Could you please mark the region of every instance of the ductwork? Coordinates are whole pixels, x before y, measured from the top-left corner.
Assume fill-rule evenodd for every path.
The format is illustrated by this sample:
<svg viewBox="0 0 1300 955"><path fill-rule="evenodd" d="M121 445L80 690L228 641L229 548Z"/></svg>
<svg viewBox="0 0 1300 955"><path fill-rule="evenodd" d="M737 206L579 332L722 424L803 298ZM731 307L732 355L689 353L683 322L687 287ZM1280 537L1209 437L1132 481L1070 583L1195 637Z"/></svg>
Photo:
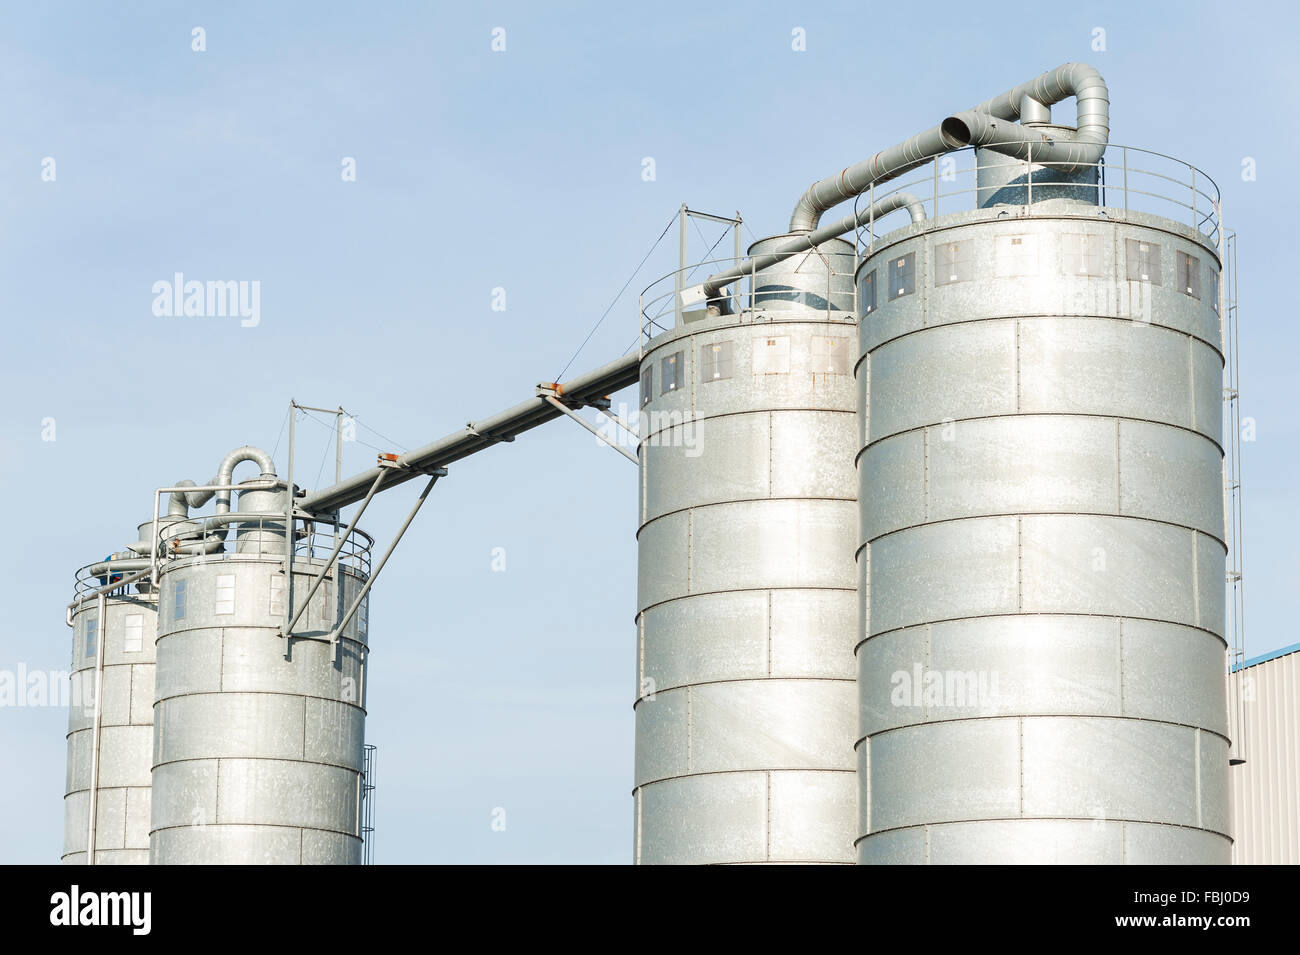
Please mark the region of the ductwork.
<svg viewBox="0 0 1300 955"><path fill-rule="evenodd" d="M1033 159L1067 172L1099 162L1109 138L1109 103L1106 83L1095 69L1083 63L1069 63L986 101L968 111L948 117L941 124L812 185L798 201L790 222L791 233L815 230L824 211L867 190L871 186L893 179L944 153L970 145L985 146L1008 155L1027 159L1032 144ZM1077 101L1077 131L1071 143L1054 141L1048 133L1016 125L1014 121L1022 117L1022 104L1029 109L1029 121L1042 122L1042 112L1023 102L1026 98L1045 107L1073 96Z"/></svg>
<svg viewBox="0 0 1300 955"><path fill-rule="evenodd" d="M901 208L906 208L913 222L922 221L926 216L922 202L911 193L894 193L864 210L850 215L832 224L795 237L773 250L750 259L707 278L703 286L706 303L723 314L729 313L729 300L722 292L723 287L735 280L770 267L795 255L812 250L825 242L845 234Z"/></svg>

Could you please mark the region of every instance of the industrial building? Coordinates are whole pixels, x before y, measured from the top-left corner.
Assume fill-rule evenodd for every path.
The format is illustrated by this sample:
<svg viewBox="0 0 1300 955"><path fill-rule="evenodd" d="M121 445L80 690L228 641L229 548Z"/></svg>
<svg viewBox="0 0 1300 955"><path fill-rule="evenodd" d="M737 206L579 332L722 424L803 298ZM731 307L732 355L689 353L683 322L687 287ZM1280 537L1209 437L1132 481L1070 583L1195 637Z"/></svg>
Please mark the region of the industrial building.
<svg viewBox="0 0 1300 955"><path fill-rule="evenodd" d="M543 383L522 403L320 490L295 484L292 435L284 477L266 452L246 446L224 456L210 481L181 480L124 503L139 524L126 547L82 568L69 612L79 699L69 719L64 862L74 863L362 863L366 855L368 606L370 589L447 466L552 420L592 408L612 418L608 395L639 382L638 496L633 860L638 863L1222 863L1295 860L1295 719L1229 721L1229 661L1241 659L1232 548L1239 546L1233 247L1214 180L1187 162L1109 141L1109 90L1095 68L1074 62L1013 87L813 184L797 201L787 228L740 251L725 260L686 263L641 294L639 348L570 382ZM410 512L382 551L359 524L375 494L420 481ZM1240 669L1271 689L1275 662L1292 661L1271 698L1295 700L1294 655ZM1233 848L1274 804L1289 821L1289 849L1278 850L1273 823ZM1280 794L1268 761L1287 758L1293 789ZM1052 112L1071 100L1072 125Z"/></svg>

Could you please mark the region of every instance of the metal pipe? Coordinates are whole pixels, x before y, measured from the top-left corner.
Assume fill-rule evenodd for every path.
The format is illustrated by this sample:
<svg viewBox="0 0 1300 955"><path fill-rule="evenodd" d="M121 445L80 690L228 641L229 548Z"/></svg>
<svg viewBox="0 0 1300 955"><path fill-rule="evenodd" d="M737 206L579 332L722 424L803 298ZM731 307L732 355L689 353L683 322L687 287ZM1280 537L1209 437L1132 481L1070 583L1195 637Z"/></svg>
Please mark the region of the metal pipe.
<svg viewBox="0 0 1300 955"><path fill-rule="evenodd" d="M87 865L95 865L97 800L98 792L99 752L102 723L102 697L107 598L106 593L101 591L98 597L98 608L94 714L92 734L92 747L89 786L89 813L87 839Z"/></svg>
<svg viewBox="0 0 1300 955"><path fill-rule="evenodd" d="M334 547L329 557L316 576L305 598L286 626L285 635L289 636L319 588L329 568L337 558L346 541L350 537L380 485L387 472L382 469L342 536L337 533Z"/></svg>
<svg viewBox="0 0 1300 955"><path fill-rule="evenodd" d="M728 303L721 293L723 287L744 276L769 267L798 254L813 250L823 243L855 230L866 223L901 208L906 208L913 223L927 218L923 204L914 194L900 192L892 194L859 212L847 216L830 225L820 227L814 231L795 236L773 250L740 263L706 279L703 288L706 302L726 315Z"/></svg>
<svg viewBox="0 0 1300 955"><path fill-rule="evenodd" d="M395 550L407 529L412 522L439 478L446 475L445 469L440 469L431 475L429 481L423 490L378 564L374 569L360 592L338 624L329 634L329 642L333 645L357 611L391 555Z"/></svg>
<svg viewBox="0 0 1300 955"><path fill-rule="evenodd" d="M444 466L561 416L560 412L538 395L521 404L470 425L430 444L401 455L396 462L399 466L386 481L385 491L409 480L422 470ZM604 396L638 382L640 354L635 351L599 368L559 385L557 393L579 402ZM376 467L352 476L332 486L307 495L299 501L299 510L314 513L331 512L362 499L381 469Z"/></svg>
<svg viewBox="0 0 1300 955"><path fill-rule="evenodd" d="M799 199L791 219L789 232L799 232L815 230L824 211L865 191L870 185L887 181L920 166L933 157L969 145L983 145L1024 159L1026 142L1047 143L1048 149L1038 148L1039 161L1068 167L1095 164L1103 152L1109 136L1107 85L1097 71L1084 63L1068 63L981 103L968 112L949 117L943 123L813 184ZM1077 102L1077 133L1072 143L1049 143L1042 134L1008 124L996 127L1005 148L999 148L991 142L975 142L969 135L969 113L1008 121L1021 118L1021 106L1025 96L1046 107L1073 96Z"/></svg>
<svg viewBox="0 0 1300 955"><path fill-rule="evenodd" d="M278 480L246 482L242 485L222 484L213 484L196 487L189 484L158 488L154 492L151 539L157 541L159 536L160 501L162 495L182 491L186 493L186 501L192 506L200 506L212 497L215 492L232 490L237 487L242 490L272 490L279 486ZM157 557L157 548L150 547L150 557L151 577L154 584L158 584Z"/></svg>

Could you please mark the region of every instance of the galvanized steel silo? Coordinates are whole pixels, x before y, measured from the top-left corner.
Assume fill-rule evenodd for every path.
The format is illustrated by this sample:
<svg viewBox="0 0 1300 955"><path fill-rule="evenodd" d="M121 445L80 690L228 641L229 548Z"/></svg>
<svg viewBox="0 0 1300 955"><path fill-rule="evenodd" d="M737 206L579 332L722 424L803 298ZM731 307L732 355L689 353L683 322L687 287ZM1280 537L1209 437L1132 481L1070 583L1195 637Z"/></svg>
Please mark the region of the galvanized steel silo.
<svg viewBox="0 0 1300 955"><path fill-rule="evenodd" d="M637 700L636 704L635 859L639 863L851 862L856 794L852 748L856 707L852 646L857 610L852 556L857 522L853 454L857 432L853 381L852 246L837 239L757 274L751 308L725 315L698 313L648 343L642 363ZM761 253L783 239L759 241L750 252Z"/></svg>
<svg viewBox="0 0 1300 955"><path fill-rule="evenodd" d="M1009 178L981 169L980 188L987 207L943 216L884 236L858 270L861 355L856 374L867 434L859 454L861 523L858 579L868 605L857 650L861 703L859 861L866 863L1095 862L1219 863L1228 861L1226 714L1224 696L1224 541L1221 428L1222 360L1215 246L1198 230L1161 217L1097 207L1062 190L1026 193L1023 164L999 159Z"/></svg>
<svg viewBox="0 0 1300 955"><path fill-rule="evenodd" d="M327 635L365 581L357 566L335 565L289 640L281 636L286 610L284 515L287 501L283 481L273 490L259 489L276 476L260 451L264 472L239 498L235 542L222 553L177 558L164 564L160 579L156 729L153 775L152 856L153 863L289 863L358 864L362 857L360 806L363 761L367 608L363 605L334 646L317 638ZM292 568L294 601L303 601L324 559L300 551Z"/></svg>
<svg viewBox="0 0 1300 955"><path fill-rule="evenodd" d="M130 592L124 586L120 592L80 598L72 614L73 644L67 749L67 773L63 859L64 864L86 864L88 845L94 839L94 864L147 864L149 860L150 778L153 732L155 633L157 618L156 595ZM111 582L107 572L102 581L92 577L86 582L96 587ZM91 804L96 806L92 827Z"/></svg>

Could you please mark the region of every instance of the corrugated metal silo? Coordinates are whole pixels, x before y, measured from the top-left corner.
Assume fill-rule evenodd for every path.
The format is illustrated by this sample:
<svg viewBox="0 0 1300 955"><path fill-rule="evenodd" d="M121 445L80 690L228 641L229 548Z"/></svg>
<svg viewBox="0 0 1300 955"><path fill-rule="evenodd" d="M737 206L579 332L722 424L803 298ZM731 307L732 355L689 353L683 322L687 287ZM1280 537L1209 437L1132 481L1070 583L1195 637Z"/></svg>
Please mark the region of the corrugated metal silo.
<svg viewBox="0 0 1300 955"><path fill-rule="evenodd" d="M157 617L156 596L144 593L126 593L126 586L118 593L80 599L72 616L73 632L72 683L70 695L63 863L86 864L89 841L94 840L96 864L147 864L149 860L150 774L153 734L155 635ZM90 811L92 800L96 808L92 835ZM90 582L99 587L100 581L92 577Z"/></svg>
<svg viewBox="0 0 1300 955"><path fill-rule="evenodd" d="M336 646L320 640L281 637L286 611L284 535L285 491L281 481L276 489L242 491L235 516L242 519L232 552L178 558L165 563L160 578L156 730L153 773L152 858L153 863L287 863L358 864L362 856L360 805L364 736L366 606L352 619ZM294 633L319 637L328 634L365 581L358 568L343 563L331 571ZM323 559L303 553L293 559L294 600L303 600ZM275 477L265 454L260 452L264 471L255 487Z"/></svg>
<svg viewBox="0 0 1300 955"><path fill-rule="evenodd" d="M1222 370L1217 250L1201 231L1158 216L1100 208L1060 185L1054 192L1024 183L1025 164L980 151L982 208L938 217L886 235L858 268L861 356L856 373L866 432L860 455L860 583L868 606L857 652L861 699L859 860L866 863L1227 862L1229 856L1224 665L1224 533L1221 424Z"/></svg>
<svg viewBox="0 0 1300 955"><path fill-rule="evenodd" d="M757 274L751 310L709 317L702 311L650 342L642 358L641 519L639 534L638 691L636 705L635 855L637 863L851 862L856 793L852 748L856 708L852 644L857 609L852 557L856 519L853 453L857 432L853 383L852 246L838 239ZM781 238L760 241L750 252L762 253Z"/></svg>

